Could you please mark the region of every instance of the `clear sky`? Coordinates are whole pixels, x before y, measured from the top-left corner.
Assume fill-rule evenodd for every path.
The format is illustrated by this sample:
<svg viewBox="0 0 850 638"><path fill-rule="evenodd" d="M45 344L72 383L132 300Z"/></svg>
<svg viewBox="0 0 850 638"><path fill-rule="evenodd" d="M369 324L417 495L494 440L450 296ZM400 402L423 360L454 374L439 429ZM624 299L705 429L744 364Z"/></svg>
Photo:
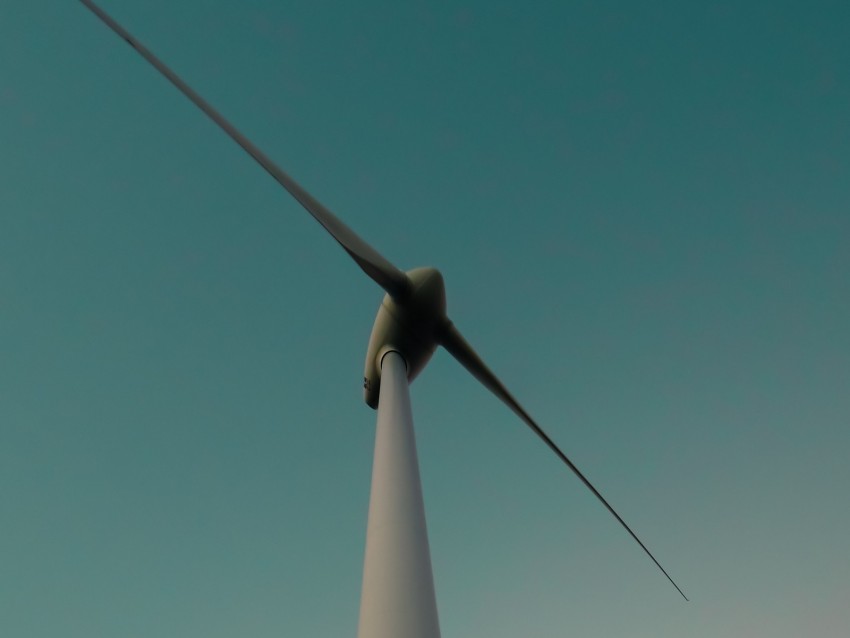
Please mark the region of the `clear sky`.
<svg viewBox="0 0 850 638"><path fill-rule="evenodd" d="M281 165L399 267L438 266L446 277L450 315L492 368L616 507L693 600L687 604L607 512L515 417L442 352L411 389L441 622L445 638L562 637L846 636L850 622L850 70L850 6L846 1L594 2L480 2L103 0L103 5ZM3 0L0 17L0 634L11 637L204 637L353 636L356 632L375 416L361 398L362 359L381 292L277 184L78 2Z"/></svg>

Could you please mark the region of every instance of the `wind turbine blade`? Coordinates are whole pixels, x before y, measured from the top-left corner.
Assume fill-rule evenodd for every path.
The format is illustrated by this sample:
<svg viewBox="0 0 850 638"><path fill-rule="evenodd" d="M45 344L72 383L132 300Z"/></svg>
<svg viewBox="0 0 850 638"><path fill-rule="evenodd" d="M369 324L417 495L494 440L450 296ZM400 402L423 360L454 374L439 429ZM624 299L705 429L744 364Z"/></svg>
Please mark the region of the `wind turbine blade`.
<svg viewBox="0 0 850 638"><path fill-rule="evenodd" d="M403 299L409 294L411 286L407 276L376 251L278 166L150 51L100 8L90 0L79 0L93 13L132 47L175 86L252 157L307 210L346 251L366 274L394 298Z"/></svg>
<svg viewBox="0 0 850 638"><path fill-rule="evenodd" d="M575 465L528 414L489 368L485 364L451 322L447 320L438 337L439 343L477 379L487 388L500 399L536 433L546 444L572 471L609 511L640 546L678 591L687 602L688 598L643 543L608 502Z"/></svg>

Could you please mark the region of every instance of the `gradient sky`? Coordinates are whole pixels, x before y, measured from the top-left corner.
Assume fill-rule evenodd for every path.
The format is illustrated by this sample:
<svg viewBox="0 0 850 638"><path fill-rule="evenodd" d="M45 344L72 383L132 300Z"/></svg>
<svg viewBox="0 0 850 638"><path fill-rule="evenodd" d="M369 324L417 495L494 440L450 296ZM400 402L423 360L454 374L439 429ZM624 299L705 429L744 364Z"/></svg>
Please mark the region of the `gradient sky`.
<svg viewBox="0 0 850 638"><path fill-rule="evenodd" d="M835 2L344 2L104 0L102 5L314 194L401 268L436 265L446 276L449 312L482 356L626 519L691 598L687 604L609 514L515 417L442 352L411 387L442 630L445 638L562 637L847 636L850 617L850 4ZM362 359L381 292L282 189L127 46L76 2L3 0L0 17L0 634L12 637L204 637L354 636L356 632L375 415L361 400Z"/></svg>

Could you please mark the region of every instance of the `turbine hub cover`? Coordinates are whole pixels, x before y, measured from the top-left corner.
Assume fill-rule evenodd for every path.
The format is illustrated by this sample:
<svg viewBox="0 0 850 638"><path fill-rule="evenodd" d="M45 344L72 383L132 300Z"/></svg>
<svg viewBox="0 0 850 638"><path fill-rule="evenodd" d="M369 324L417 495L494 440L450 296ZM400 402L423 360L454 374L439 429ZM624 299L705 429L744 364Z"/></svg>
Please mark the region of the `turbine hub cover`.
<svg viewBox="0 0 850 638"><path fill-rule="evenodd" d="M411 292L404 300L397 299L387 294L380 305L372 330L365 363L364 380L364 399L371 408L377 409L380 388L381 359L389 351L398 351L406 361L408 381L412 381L424 367L435 351L437 344L437 329L447 321L444 281L441 273L436 268L424 267L411 270L406 273L411 283Z"/></svg>

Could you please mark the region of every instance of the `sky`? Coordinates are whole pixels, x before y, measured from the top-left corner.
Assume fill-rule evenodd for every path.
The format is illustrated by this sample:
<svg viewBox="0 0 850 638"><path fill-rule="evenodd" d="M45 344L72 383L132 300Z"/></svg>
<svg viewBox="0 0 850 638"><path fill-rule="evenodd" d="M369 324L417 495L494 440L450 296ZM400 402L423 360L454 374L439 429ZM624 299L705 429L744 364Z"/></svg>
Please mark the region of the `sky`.
<svg viewBox="0 0 850 638"><path fill-rule="evenodd" d="M104 0L101 5L327 206L400 268L434 265L445 274L449 315L489 365L634 529L691 599L687 604L615 520L527 428L442 351L411 387L442 636L483 637L846 636L850 621L850 276L850 6L841 2L424 2ZM0 627L8 637L115 637L344 636L356 633L375 417L361 399L363 357L382 292L278 185L131 49L77 2L4 0L0 7Z"/></svg>

